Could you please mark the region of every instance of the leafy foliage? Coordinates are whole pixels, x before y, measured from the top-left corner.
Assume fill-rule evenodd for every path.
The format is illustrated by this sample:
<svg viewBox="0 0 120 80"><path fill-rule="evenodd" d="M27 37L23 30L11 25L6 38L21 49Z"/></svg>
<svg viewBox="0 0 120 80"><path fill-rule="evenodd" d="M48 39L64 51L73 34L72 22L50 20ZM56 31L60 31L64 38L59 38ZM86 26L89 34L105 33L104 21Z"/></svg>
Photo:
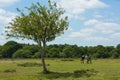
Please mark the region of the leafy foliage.
<svg viewBox="0 0 120 80"><path fill-rule="evenodd" d="M15 52L22 47L22 45L17 43L18 42L13 41L9 41L3 45L0 49L0 56L3 58L11 58L14 52Z"/></svg>
<svg viewBox="0 0 120 80"><path fill-rule="evenodd" d="M47 57L55 57L59 58L60 56L59 49L54 47L50 49L49 49Z"/></svg>
<svg viewBox="0 0 120 80"><path fill-rule="evenodd" d="M13 58L31 58L32 54L29 50L23 50L21 49L17 51L13 54Z"/></svg>
<svg viewBox="0 0 120 80"><path fill-rule="evenodd" d="M37 52L39 51L39 47L35 45L28 45L26 46L25 46L21 49L25 50L29 50L32 54L33 55Z"/></svg>
<svg viewBox="0 0 120 80"><path fill-rule="evenodd" d="M64 33L65 29L66 31L68 27L67 15L66 17L61 16L63 15L65 11L63 9L59 8L58 8L56 3L53 3L49 0L48 1L48 6L41 5L38 1L36 4L32 4L32 6L30 7L26 7L26 10L27 14L23 11L19 9L17 9L19 13L20 11L20 16L16 16L12 21L11 23L10 21L10 25L5 28L7 28L6 31L8 37L21 38L29 39L35 41L41 48L42 46L42 53L41 55L43 67L43 71L47 72L47 68L46 67L44 58L45 54L45 51L46 43L53 40L58 36Z"/></svg>
<svg viewBox="0 0 120 80"><path fill-rule="evenodd" d="M64 10L59 8L58 9L56 3L54 3L52 4L50 0L48 0L49 8L45 7L47 6L42 6L39 2L35 4L31 4L33 5L30 7L26 7L26 12L28 12L28 14L27 14L24 12L18 9L18 12L20 12L21 16L16 16L10 24L10 26L6 27L8 31L5 32L7 32L7 36L11 37L20 38L25 38L33 40L38 43L40 42L44 42L45 40L45 42L50 41L54 39L55 39L55 37L60 35L60 34L64 33L64 30L66 30L68 26L67 17L64 17L64 18L61 16L64 12Z"/></svg>
<svg viewBox="0 0 120 80"><path fill-rule="evenodd" d="M63 45L59 44L61 45L53 44L55 45L50 45L46 46L45 53L47 53L46 56L48 58L80 58L80 56L84 54L85 55L90 55L94 58L118 58L120 57L120 53L119 50L120 52L119 43L116 47L112 46L104 46L100 45L96 46L92 46L86 47L88 46L83 47L83 46L70 45L66 44ZM11 57L16 58L41 58L42 51L41 47L40 49L37 45L30 45L24 44L24 45L13 41L9 41L2 46L0 46L0 57L3 58L13 58Z"/></svg>

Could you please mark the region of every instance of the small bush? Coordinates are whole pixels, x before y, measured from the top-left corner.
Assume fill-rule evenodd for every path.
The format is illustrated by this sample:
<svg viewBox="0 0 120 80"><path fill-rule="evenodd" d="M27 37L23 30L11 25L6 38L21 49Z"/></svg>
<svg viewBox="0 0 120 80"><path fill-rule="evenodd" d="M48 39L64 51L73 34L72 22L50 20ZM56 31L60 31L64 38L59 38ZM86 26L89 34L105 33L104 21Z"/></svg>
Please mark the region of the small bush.
<svg viewBox="0 0 120 80"><path fill-rule="evenodd" d="M93 70L95 69L87 69L85 70L78 70L74 71L74 77L84 76L89 77L92 75L95 75L98 71Z"/></svg>
<svg viewBox="0 0 120 80"><path fill-rule="evenodd" d="M74 74L83 74L87 73L87 70L78 70L74 71Z"/></svg>
<svg viewBox="0 0 120 80"><path fill-rule="evenodd" d="M72 59L63 59L60 61L75 61Z"/></svg>
<svg viewBox="0 0 120 80"><path fill-rule="evenodd" d="M35 63L25 62L27 63L17 64L17 66L30 67L38 67L42 66L42 64L40 63L33 62ZM50 64L47 64L47 66L50 66Z"/></svg>
<svg viewBox="0 0 120 80"><path fill-rule="evenodd" d="M34 58L41 58L41 53L40 52L36 52L33 57Z"/></svg>
<svg viewBox="0 0 120 80"><path fill-rule="evenodd" d="M42 66L42 64L40 63L31 63L27 62L22 64L17 64L18 66L29 67L35 67Z"/></svg>
<svg viewBox="0 0 120 80"><path fill-rule="evenodd" d="M29 50L25 50L21 49L17 51L13 54L13 58L31 58L32 54Z"/></svg>
<svg viewBox="0 0 120 80"><path fill-rule="evenodd" d="M11 72L12 73L17 71L14 69L7 69L3 71L6 73Z"/></svg>

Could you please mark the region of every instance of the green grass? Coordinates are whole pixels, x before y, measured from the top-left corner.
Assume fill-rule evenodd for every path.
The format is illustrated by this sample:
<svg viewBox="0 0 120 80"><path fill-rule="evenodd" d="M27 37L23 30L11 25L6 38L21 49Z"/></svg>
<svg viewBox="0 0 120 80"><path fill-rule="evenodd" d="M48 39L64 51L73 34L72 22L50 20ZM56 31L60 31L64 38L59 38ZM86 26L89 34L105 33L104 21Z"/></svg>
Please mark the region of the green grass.
<svg viewBox="0 0 120 80"><path fill-rule="evenodd" d="M64 60L66 61L59 59L47 59L46 62L48 70L53 71L49 74L45 74L41 73L42 71L42 66L39 66L40 63L41 65L41 60L39 59L20 59L16 60L0 60L0 80L120 80L120 59L103 59L93 60L93 63L91 64L81 64L80 60L78 59L68 60ZM25 66L18 66L20 65L25 65ZM26 64L30 64L26 66ZM34 65L36 66L33 66Z"/></svg>

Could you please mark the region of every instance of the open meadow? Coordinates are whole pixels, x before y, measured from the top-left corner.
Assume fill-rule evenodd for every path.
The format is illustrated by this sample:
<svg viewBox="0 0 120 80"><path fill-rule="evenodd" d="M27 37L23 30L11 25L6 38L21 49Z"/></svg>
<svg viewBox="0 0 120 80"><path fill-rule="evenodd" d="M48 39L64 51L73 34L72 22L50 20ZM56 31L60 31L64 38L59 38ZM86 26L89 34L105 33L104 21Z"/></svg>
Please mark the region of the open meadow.
<svg viewBox="0 0 120 80"><path fill-rule="evenodd" d="M120 59L103 59L93 60L93 63L91 64L86 64L88 63L82 64L81 63L79 59L47 59L46 62L48 70L52 71L51 73L47 74L40 73L42 72L42 68L41 61L40 59L19 59L17 60L3 59L1 60L0 61L0 80L120 80Z"/></svg>

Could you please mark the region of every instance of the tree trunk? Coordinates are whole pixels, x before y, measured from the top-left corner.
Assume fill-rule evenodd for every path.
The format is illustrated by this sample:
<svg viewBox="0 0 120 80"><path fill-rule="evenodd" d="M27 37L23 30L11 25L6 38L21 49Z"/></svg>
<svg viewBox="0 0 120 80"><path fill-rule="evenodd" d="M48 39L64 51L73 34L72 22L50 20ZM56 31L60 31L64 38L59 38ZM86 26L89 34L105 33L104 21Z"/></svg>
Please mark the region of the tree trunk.
<svg viewBox="0 0 120 80"><path fill-rule="evenodd" d="M45 60L44 55L45 57L45 47L46 45L44 41L42 47L42 52L41 57L43 69L43 73L48 73L48 71L46 67Z"/></svg>

